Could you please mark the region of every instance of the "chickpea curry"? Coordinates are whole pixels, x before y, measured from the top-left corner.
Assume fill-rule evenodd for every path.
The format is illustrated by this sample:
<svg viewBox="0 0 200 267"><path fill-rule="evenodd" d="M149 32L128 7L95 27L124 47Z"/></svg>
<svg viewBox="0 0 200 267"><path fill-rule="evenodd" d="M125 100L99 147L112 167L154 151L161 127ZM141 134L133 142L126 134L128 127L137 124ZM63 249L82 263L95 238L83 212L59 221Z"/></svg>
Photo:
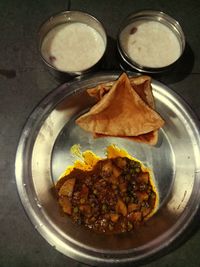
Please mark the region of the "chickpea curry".
<svg viewBox="0 0 200 267"><path fill-rule="evenodd" d="M103 159L98 157L90 151L83 153L84 162L78 161L73 166L69 167L56 184L56 188L58 195L58 201L64 212L70 216L75 223L84 225L89 228L97 232L106 233L119 233L131 231L153 215L156 209L158 200L158 195L152 181L149 169L145 167L142 163L132 157L126 152L114 146L107 147L107 158Z"/></svg>

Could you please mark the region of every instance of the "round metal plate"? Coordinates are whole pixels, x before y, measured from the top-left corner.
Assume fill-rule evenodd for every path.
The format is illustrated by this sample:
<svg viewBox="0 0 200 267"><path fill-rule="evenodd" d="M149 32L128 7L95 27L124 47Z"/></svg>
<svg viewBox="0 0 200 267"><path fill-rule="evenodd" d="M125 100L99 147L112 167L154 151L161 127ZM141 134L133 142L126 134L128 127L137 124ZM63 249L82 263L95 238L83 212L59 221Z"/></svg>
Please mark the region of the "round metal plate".
<svg viewBox="0 0 200 267"><path fill-rule="evenodd" d="M125 264L129 262L137 262L147 259L168 247L178 239L184 232L188 228L199 208L200 190L200 133L197 120L191 110L182 99L166 86L154 80L152 82L153 92L156 103L156 108L166 122L164 126L159 132L158 143L155 147L119 138L105 138L93 139L92 135L84 131L75 124L75 119L92 105L94 100L87 95L86 89L94 86L99 83L116 79L120 73L106 73L87 77L83 79L64 84L51 92L36 108L29 118L21 135L16 156L16 181L21 200L30 219L39 232L51 245L64 254L77 260L94 265ZM74 159L70 153L70 147L75 144L80 144L83 151L89 149L99 155L104 156L105 148L110 144L115 144L121 148L125 149L132 155L140 160L153 170L155 182L159 191L160 203L157 213L143 226L137 230L127 234L113 235L103 235L92 232L82 226L74 225L68 217L61 214L54 192L54 184L65 168L73 163Z"/></svg>

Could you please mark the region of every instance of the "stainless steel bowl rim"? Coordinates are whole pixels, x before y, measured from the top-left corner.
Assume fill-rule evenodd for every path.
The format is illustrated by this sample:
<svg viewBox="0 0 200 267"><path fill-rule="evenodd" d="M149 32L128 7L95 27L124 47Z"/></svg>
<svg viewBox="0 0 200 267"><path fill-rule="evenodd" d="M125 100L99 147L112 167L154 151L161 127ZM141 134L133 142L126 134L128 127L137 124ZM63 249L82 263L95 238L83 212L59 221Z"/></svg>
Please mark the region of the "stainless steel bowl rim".
<svg viewBox="0 0 200 267"><path fill-rule="evenodd" d="M125 62L131 67L137 70L137 71L149 73L156 73L163 72L167 70L173 66L179 61L182 56L185 49L186 38L181 26L177 20L162 11L156 10L150 10L146 9L148 10L142 10L135 13L132 13L125 18L122 23L119 29L117 37L117 48L120 55ZM171 30L175 29L175 32L178 32L180 36L181 53L178 59L175 60L175 61L168 65L161 67L150 67L141 65L136 62L128 56L128 55L121 45L120 40L120 35L124 28L130 24L135 21L143 20L144 19L154 20L162 22L164 20L168 22L167 23L171 24L172 28Z"/></svg>
<svg viewBox="0 0 200 267"><path fill-rule="evenodd" d="M101 21L100 21L90 13L77 10L64 10L66 11L59 12L52 15L42 23L41 24L38 31L38 38L39 42L38 47L38 51L43 62L50 68L56 72L61 72L59 73L67 74L71 76L75 76L85 74L91 71L100 61L104 55L106 51L107 45L107 33L105 28ZM78 71L66 71L57 69L57 68L49 63L43 56L41 52L41 48L42 42L45 37L45 35L41 38L40 36L42 28L48 23L52 21L58 17L63 16L67 19L67 16L72 15L72 14L88 16L89 17L97 23L98 23L104 32L105 36L105 41L104 39L105 45L105 49L103 54L99 60L91 66L89 68ZM69 23L70 21L66 20L68 21L62 22L64 23L57 24L57 26L65 23ZM47 31L46 35L48 33Z"/></svg>

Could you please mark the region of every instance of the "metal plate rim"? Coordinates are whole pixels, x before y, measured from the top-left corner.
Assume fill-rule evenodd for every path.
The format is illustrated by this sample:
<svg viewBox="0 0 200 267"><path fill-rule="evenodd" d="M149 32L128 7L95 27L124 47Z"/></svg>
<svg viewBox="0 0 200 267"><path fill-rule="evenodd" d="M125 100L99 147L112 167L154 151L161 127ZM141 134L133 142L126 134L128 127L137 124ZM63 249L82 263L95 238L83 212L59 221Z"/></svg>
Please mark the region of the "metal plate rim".
<svg viewBox="0 0 200 267"><path fill-rule="evenodd" d="M65 89L68 84L63 84L56 89L49 93L48 96L43 99L30 116L26 123L21 135L18 146L16 154L15 171L17 187L20 198L23 205L29 217L33 224L40 224L40 219L31 211L30 206L31 208L30 202L28 202L28 197L26 189L26 186L23 185L23 153L25 150L27 141L31 132L31 128L29 127L37 117L41 111L48 107L48 102L56 93L59 99L59 96ZM113 263L119 263L117 259L117 261L107 258L98 258L94 256L94 258L90 255L89 260L84 253L81 255L80 251L78 256L77 252L74 248L67 244L65 245L69 251L70 249L72 254L73 254L81 260L85 259L89 263L96 261L98 263L102 262ZM167 94L174 94L178 100L185 105L186 110L188 110L190 115L193 120L194 125L198 134L200 134L200 132L198 124L198 120L191 108L184 102L182 98L166 86L157 81L153 80L153 84L154 83L168 89ZM48 236L46 236L43 229L39 227L38 230L43 237L53 246L55 246L50 237L48 241ZM193 214L185 227L186 228L191 222L198 209L200 204L196 204ZM115 76L120 73L115 72L111 74L109 73L96 75L97 78L102 75L111 75ZM131 257L130 261L134 262L142 259L135 257L134 260ZM165 249L175 240L170 240L169 244L161 249ZM128 258L119 262L121 263L125 263L130 260ZM57 247L58 250L65 254L65 248L63 252L62 249ZM82 80L87 82L87 79L90 79L90 76L89 76ZM83 81L76 80L71 83L78 83ZM67 94L73 93L73 90L69 91ZM147 258L153 255L146 255L146 259ZM199 176L199 172L195 174ZM182 229L184 231L187 229ZM154 251L155 253L158 251Z"/></svg>

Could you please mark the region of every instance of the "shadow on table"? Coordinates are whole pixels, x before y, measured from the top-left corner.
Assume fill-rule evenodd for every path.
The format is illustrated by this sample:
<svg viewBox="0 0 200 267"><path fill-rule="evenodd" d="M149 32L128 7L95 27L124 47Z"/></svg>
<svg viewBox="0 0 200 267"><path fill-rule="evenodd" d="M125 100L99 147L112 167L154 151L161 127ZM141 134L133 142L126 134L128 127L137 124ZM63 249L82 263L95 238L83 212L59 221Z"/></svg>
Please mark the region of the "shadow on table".
<svg viewBox="0 0 200 267"><path fill-rule="evenodd" d="M155 75L155 79L159 80L167 84L172 84L178 82L182 80L189 75L192 71L194 63L194 55L192 50L188 43L186 43L185 51L184 52L182 56L177 62L172 69L171 69L165 73L159 74L160 75Z"/></svg>
<svg viewBox="0 0 200 267"><path fill-rule="evenodd" d="M174 242L164 250L149 258L148 261L145 261L141 264L146 264L154 261L165 256L174 251L182 246L198 232L200 228L199 227L199 222L200 210L198 210L198 211L191 222L189 226L185 229L184 234L183 234ZM136 267L138 267L141 265L136 265Z"/></svg>
<svg viewBox="0 0 200 267"><path fill-rule="evenodd" d="M172 84L182 80L189 75L192 71L194 63L194 55L192 50L189 44L187 42L186 45L185 50L181 58L170 68L168 70L161 73L155 74L143 73L149 75L153 78L162 82L166 84ZM118 58L120 62L120 66L123 71L134 71L134 70L130 68L127 64L121 61L118 55Z"/></svg>
<svg viewBox="0 0 200 267"><path fill-rule="evenodd" d="M117 45L116 40L109 36L107 36L107 46L104 58L101 66L101 70L104 71L109 71L120 70L120 66L119 62L118 57Z"/></svg>
<svg viewBox="0 0 200 267"><path fill-rule="evenodd" d="M158 80L166 84L172 84L182 80L189 75L192 71L194 63L194 55L192 50L188 43L186 43L185 51L180 59L168 70L162 73L155 74L143 73L139 74L145 74L149 75L156 80ZM119 55L117 48L117 44L116 40L109 36L107 38L107 48L104 56L100 63L90 72L86 73L86 75L91 74L101 71L129 71L138 73L138 71L133 69L122 60ZM53 73L51 73L57 81L61 83L68 82L75 78L82 79L85 75L82 75L74 77L64 73L56 72L53 69ZM48 71L52 72L52 70L48 67Z"/></svg>

